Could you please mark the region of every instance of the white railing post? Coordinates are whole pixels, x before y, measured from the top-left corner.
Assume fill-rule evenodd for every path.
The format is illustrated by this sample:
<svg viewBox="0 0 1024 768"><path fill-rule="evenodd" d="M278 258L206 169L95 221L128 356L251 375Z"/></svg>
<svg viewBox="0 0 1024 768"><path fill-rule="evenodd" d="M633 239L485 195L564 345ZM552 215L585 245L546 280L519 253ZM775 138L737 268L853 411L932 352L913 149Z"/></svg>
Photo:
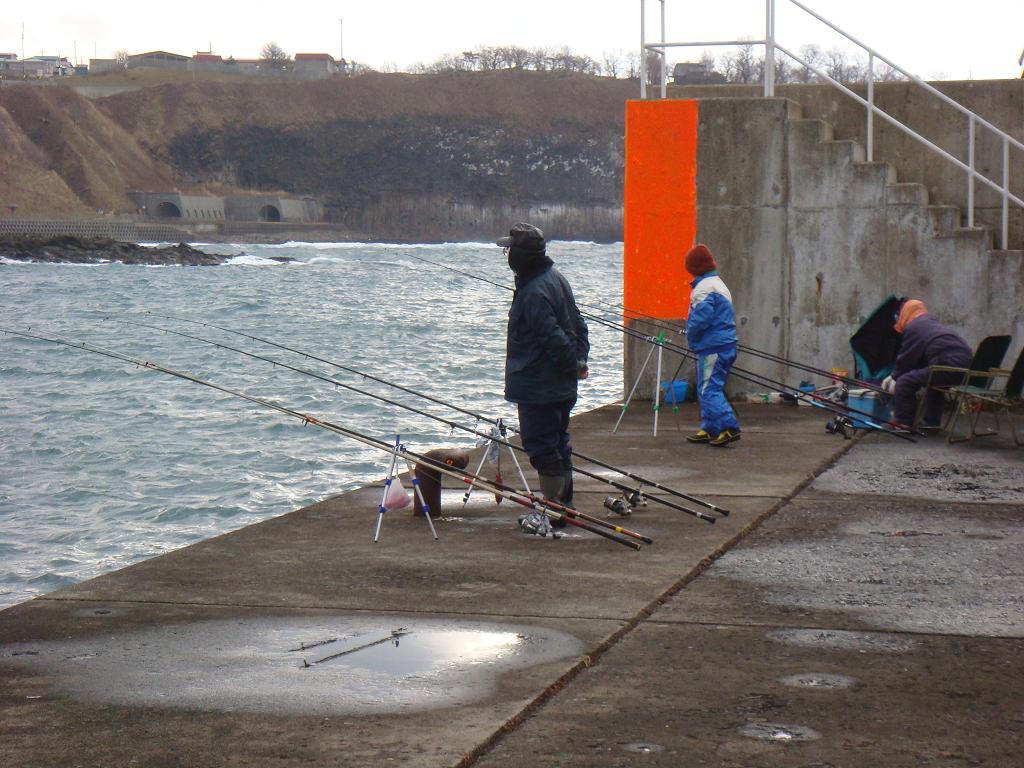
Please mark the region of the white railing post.
<svg viewBox="0 0 1024 768"><path fill-rule="evenodd" d="M773 97L775 92L775 29L774 0L766 0L766 24L765 47L764 76L764 97Z"/></svg>
<svg viewBox="0 0 1024 768"><path fill-rule="evenodd" d="M661 84L661 99L667 98L667 48L663 47L660 49L661 57L661 76L660 80ZM666 0L660 0L661 4L660 27L660 40L663 44L666 40L665 17L665 10Z"/></svg>
<svg viewBox="0 0 1024 768"><path fill-rule="evenodd" d="M647 52L646 45L645 27L646 13L646 0L640 0L641 8L641 17L640 34L641 38L640 55L640 63L641 99L645 99L647 95L647 83L646 56Z"/></svg>
<svg viewBox="0 0 1024 768"><path fill-rule="evenodd" d="M975 124L974 115L970 114L968 118L969 122L968 129L968 185L967 202L968 214L967 227L974 228L975 208L974 200L975 196Z"/></svg>
<svg viewBox="0 0 1024 768"><path fill-rule="evenodd" d="M868 61L867 84L867 98L868 102L866 136L866 158L867 162L873 162L873 145L874 93L874 54L869 52Z"/></svg>
<svg viewBox="0 0 1024 768"><path fill-rule="evenodd" d="M1002 197L1002 250L1009 250L1009 214L1008 206L1009 200L1008 196L1009 190L1009 140L1007 136L1004 136L1002 141L1003 155L1003 174Z"/></svg>

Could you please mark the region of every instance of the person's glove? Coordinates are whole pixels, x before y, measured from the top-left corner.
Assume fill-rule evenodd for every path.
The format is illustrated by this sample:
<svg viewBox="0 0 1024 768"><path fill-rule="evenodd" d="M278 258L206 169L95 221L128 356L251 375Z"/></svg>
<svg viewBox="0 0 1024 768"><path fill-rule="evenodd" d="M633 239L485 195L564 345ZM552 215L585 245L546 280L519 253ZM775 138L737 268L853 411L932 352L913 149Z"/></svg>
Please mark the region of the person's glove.
<svg viewBox="0 0 1024 768"><path fill-rule="evenodd" d="M895 390L895 380L892 376L888 376L881 382L881 387L886 393L890 394L894 394Z"/></svg>

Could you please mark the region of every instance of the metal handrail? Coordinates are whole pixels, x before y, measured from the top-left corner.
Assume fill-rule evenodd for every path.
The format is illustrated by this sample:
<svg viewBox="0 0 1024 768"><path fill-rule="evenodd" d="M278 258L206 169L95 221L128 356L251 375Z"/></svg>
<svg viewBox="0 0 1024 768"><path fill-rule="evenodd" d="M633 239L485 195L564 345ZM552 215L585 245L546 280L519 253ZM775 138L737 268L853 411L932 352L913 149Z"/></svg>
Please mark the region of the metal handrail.
<svg viewBox="0 0 1024 768"><path fill-rule="evenodd" d="M777 43L775 32L775 0L766 0L765 40L665 42L665 0L661 0L661 43L647 43L645 37L646 0L641 0L641 98L646 98L646 53L654 50L661 58L661 97L667 96L666 56L668 47L696 47L754 45L765 45L764 78L764 96L775 96L775 50L779 50L867 108L866 159L870 162L874 160L874 118L876 114L903 132L951 162L967 173L967 227L974 227L976 179L997 192L1002 198L1001 247L1007 250L1009 238L1009 201L1024 208L1024 200L1009 191L1009 154L1011 146L1024 151L1023 143L857 39L797 0L788 0L795 6L858 46L868 54L867 99L863 98L836 80ZM967 163L961 160L935 144L874 104L874 59L879 59L890 68L968 117ZM976 129L979 125L995 134L1002 142L1002 185L979 172L975 166Z"/></svg>

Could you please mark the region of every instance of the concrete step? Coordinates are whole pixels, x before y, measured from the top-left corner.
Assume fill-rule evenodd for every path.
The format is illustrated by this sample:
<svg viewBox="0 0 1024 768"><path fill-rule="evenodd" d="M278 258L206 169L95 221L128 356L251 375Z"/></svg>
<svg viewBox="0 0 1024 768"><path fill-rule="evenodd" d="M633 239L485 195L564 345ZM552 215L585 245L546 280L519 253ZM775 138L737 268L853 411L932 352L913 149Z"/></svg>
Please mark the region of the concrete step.
<svg viewBox="0 0 1024 768"><path fill-rule="evenodd" d="M924 212L932 222L932 233L936 236L941 236L951 232L962 227L962 213L958 207L949 205L929 205L924 207Z"/></svg>
<svg viewBox="0 0 1024 768"><path fill-rule="evenodd" d="M978 227L969 227L960 226L938 232L933 236L937 239L955 239L976 242L983 248L988 251L992 251L994 247L994 236L991 230Z"/></svg>
<svg viewBox="0 0 1024 768"><path fill-rule="evenodd" d="M810 141L821 142L832 141L834 134L834 128L831 124L819 119L799 119L791 121L790 130L794 132L800 139L804 139Z"/></svg>
<svg viewBox="0 0 1024 768"><path fill-rule="evenodd" d="M881 188L886 201L888 201L888 189L896 184L897 175L895 166L884 162L868 162L855 162L854 169L858 181L873 182L877 183Z"/></svg>
<svg viewBox="0 0 1024 768"><path fill-rule="evenodd" d="M891 205L904 205L929 206L929 195L927 187L922 184L913 182L905 183L897 183L895 181L886 187L886 204Z"/></svg>

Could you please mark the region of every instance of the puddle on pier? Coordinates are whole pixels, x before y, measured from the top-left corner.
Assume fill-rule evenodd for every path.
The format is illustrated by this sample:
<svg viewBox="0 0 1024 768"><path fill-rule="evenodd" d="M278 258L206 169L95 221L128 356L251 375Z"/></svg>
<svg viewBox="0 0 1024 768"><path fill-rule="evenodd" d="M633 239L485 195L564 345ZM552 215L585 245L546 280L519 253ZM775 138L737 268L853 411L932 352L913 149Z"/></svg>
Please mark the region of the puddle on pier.
<svg viewBox="0 0 1024 768"><path fill-rule="evenodd" d="M109 704L233 711L311 714L381 714L469 704L494 693L500 675L580 654L582 645L572 635L540 627L408 617L337 616L332 618L295 616L197 622L124 631L82 640L0 646L0 662L51 674L62 692L79 699Z"/></svg>

